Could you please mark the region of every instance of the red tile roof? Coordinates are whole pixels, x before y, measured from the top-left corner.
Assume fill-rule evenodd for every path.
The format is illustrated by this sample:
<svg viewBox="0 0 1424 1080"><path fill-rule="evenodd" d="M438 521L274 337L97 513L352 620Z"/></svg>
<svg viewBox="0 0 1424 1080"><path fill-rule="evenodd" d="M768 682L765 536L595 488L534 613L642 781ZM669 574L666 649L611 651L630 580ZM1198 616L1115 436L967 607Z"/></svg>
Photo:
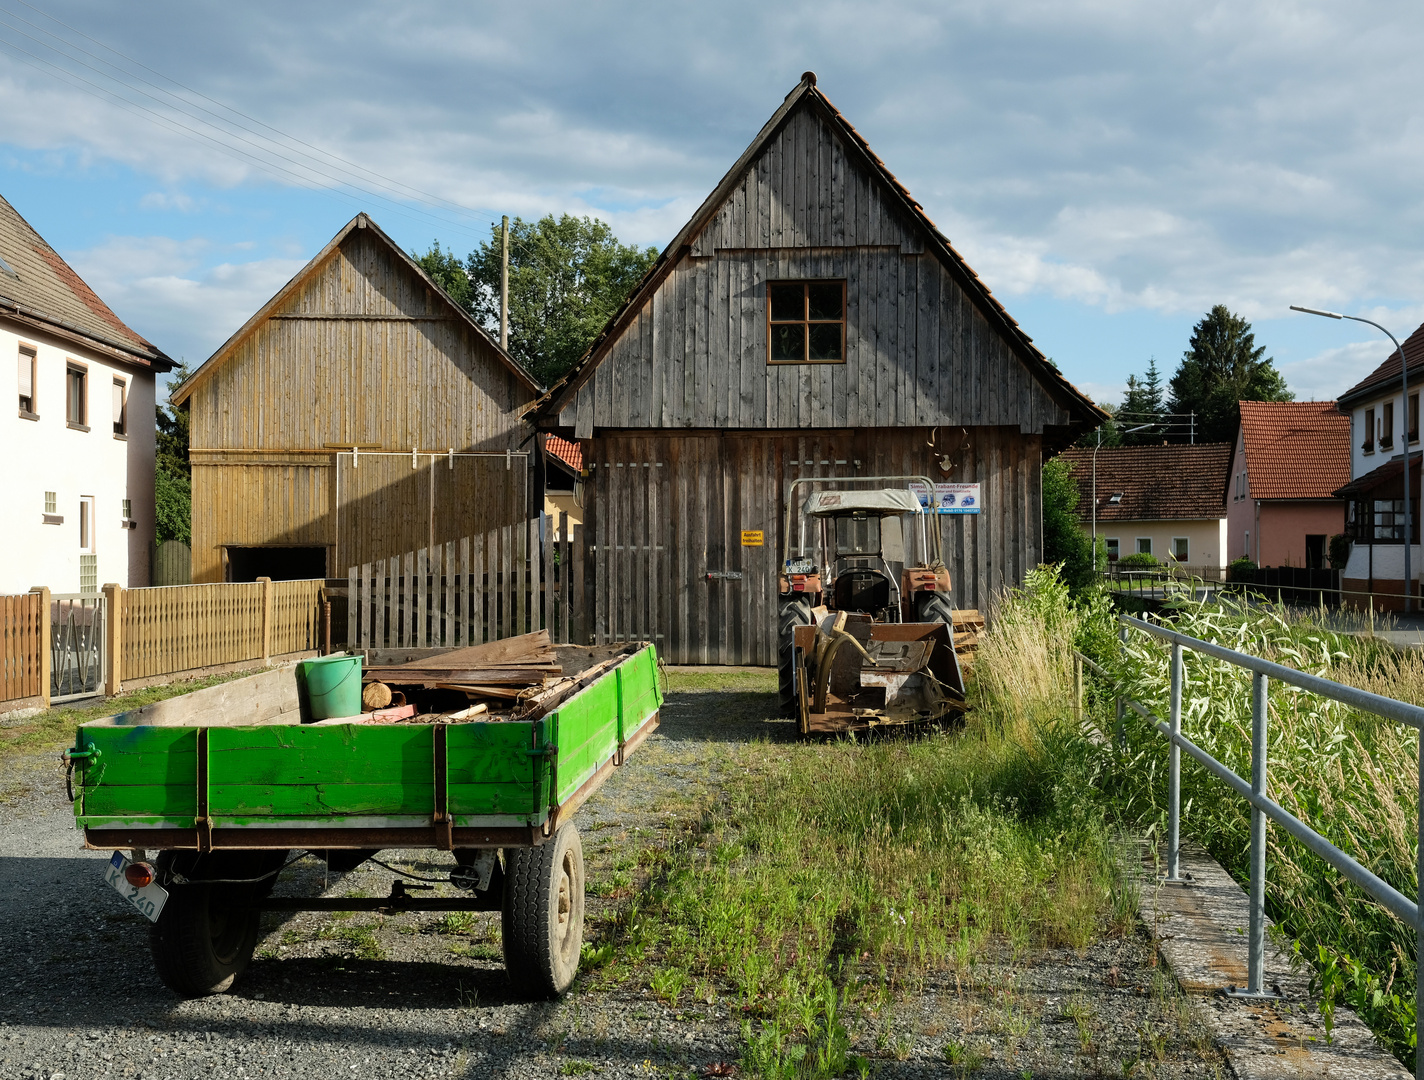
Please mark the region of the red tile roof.
<svg viewBox="0 0 1424 1080"><path fill-rule="evenodd" d="M1400 381L1400 366L1399 351L1391 348L1385 361L1365 378L1340 396L1340 405L1353 405L1372 396L1398 388ZM1400 344L1410 373L1410 384L1417 383L1424 372L1424 323Z"/></svg>
<svg viewBox="0 0 1424 1080"><path fill-rule="evenodd" d="M1351 469L1350 438L1350 418L1338 411L1335 402L1239 402L1250 495L1256 499L1328 499L1336 489L1349 481Z"/></svg>
<svg viewBox="0 0 1424 1080"><path fill-rule="evenodd" d="M1234 447L1227 443L1122 447L1098 450L1096 467L1097 513L1098 521L1134 521L1168 519L1214 519L1226 516L1225 493ZM1060 455L1073 464L1073 477L1080 491L1079 514L1086 521L1092 513L1093 449L1074 447ZM1111 500L1120 493L1120 502Z"/></svg>
<svg viewBox="0 0 1424 1080"><path fill-rule="evenodd" d="M1387 462L1332 492L1337 498L1356 499L1369 496L1377 490L1388 485L1390 489L1373 497L1391 498L1402 495L1402 477L1404 462L1402 456ZM1422 454L1416 451L1410 455L1411 491L1417 498L1419 485L1418 477Z"/></svg>
<svg viewBox="0 0 1424 1080"><path fill-rule="evenodd" d="M547 452L569 467L576 474L581 473L583 458L581 444L552 435L547 437L545 445Z"/></svg>

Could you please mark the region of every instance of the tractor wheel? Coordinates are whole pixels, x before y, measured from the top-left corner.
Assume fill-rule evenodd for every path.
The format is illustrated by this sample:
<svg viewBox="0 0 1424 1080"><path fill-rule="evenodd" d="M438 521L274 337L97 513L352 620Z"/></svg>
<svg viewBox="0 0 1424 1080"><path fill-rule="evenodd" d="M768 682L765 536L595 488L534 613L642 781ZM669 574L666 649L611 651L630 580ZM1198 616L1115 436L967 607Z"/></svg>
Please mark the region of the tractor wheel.
<svg viewBox="0 0 1424 1080"><path fill-rule="evenodd" d="M953 632L953 611L949 595L945 593L935 592L921 592L915 596L915 608L917 621L924 623L941 622L950 628L951 636Z"/></svg>
<svg viewBox="0 0 1424 1080"><path fill-rule="evenodd" d="M571 986L580 962L584 911L584 867L579 835L572 823L565 823L541 847L505 849L505 876L503 890L502 946L507 974L518 992L529 998L557 998Z"/></svg>
<svg viewBox="0 0 1424 1080"><path fill-rule="evenodd" d="M258 938L260 911L251 904L269 894L276 875L254 883L249 880L201 884L202 878L249 879L259 877L282 866L287 852L234 852L201 856L191 852L161 852L156 864L159 882L169 882L174 871L190 879L190 884L168 884L169 896L157 922L150 927L150 946L158 973L164 984L185 999L226 992L249 964Z"/></svg>
<svg viewBox="0 0 1424 1080"><path fill-rule="evenodd" d="M795 689L794 640L794 631L797 626L812 624L814 620L809 602L799 598L783 598L779 604L778 625L779 698L781 714L786 717L795 717L797 712L797 697Z"/></svg>

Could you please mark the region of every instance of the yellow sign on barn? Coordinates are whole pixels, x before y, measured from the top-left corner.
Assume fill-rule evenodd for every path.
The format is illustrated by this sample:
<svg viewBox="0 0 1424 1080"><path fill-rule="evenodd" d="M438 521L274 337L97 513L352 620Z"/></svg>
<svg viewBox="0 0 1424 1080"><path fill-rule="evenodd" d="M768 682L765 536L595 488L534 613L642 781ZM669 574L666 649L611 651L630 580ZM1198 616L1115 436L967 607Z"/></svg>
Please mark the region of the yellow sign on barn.
<svg viewBox="0 0 1424 1080"><path fill-rule="evenodd" d="M763 530L743 530L741 533L741 542L742 546L755 547L763 546L764 542Z"/></svg>

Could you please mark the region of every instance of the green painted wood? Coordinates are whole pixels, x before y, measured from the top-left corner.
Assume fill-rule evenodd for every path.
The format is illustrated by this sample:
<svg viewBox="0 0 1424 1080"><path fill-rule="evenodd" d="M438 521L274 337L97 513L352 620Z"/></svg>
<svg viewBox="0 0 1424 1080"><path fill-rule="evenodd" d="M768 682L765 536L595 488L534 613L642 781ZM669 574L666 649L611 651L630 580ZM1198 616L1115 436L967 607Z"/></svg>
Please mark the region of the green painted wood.
<svg viewBox="0 0 1424 1080"><path fill-rule="evenodd" d="M235 818L248 820L267 817L328 819L333 817L364 816L430 815L434 807L433 777L427 777L423 783L312 783L292 785L218 784L210 786L210 815L215 819Z"/></svg>
<svg viewBox="0 0 1424 1080"><path fill-rule="evenodd" d="M354 816L429 816L435 809L434 725L208 727L209 813L218 824L260 822L267 819L331 821ZM447 810L461 826L517 820L534 825L546 820L552 805L567 800L661 704L655 653L651 646L634 655L544 719L530 723L487 722L447 726ZM82 794L74 806L79 825L86 827L121 820L128 822L191 821L197 811L197 729L172 727L80 728L78 743L101 751L94 763L77 767Z"/></svg>

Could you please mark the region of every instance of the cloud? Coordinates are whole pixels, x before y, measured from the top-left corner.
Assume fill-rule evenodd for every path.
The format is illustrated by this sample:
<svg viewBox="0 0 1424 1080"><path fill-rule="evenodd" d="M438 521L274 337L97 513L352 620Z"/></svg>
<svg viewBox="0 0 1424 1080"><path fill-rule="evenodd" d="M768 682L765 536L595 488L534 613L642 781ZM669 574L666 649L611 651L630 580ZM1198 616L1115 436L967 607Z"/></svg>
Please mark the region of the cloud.
<svg viewBox="0 0 1424 1080"><path fill-rule="evenodd" d="M243 262L207 261L216 254L206 240L179 241L160 236L111 237L91 249L61 253L77 272L129 325L175 359L185 359L193 366L205 359L307 263L305 259L274 257Z"/></svg>

